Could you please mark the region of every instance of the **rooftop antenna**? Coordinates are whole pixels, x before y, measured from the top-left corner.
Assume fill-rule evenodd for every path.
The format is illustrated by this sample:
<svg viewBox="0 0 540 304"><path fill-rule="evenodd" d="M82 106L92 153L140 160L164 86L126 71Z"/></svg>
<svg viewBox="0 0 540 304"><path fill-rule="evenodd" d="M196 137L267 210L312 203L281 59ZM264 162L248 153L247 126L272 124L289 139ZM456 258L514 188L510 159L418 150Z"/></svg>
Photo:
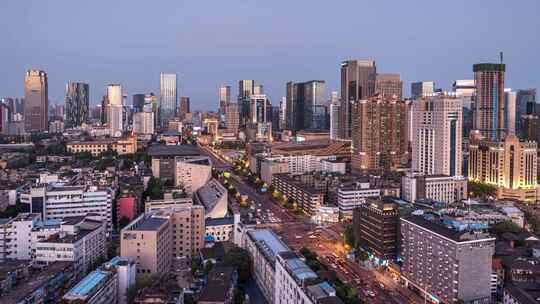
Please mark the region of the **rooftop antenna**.
<svg viewBox="0 0 540 304"><path fill-rule="evenodd" d="M500 55L500 62L502 65L503 61L503 52L501 51L499 55Z"/></svg>

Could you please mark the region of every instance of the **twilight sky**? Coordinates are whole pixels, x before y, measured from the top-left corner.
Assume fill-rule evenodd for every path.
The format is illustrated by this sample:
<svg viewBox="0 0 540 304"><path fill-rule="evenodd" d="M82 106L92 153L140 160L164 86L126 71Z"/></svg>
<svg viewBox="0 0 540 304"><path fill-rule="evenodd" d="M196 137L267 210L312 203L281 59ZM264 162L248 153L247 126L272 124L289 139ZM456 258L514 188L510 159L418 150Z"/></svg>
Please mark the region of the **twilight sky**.
<svg viewBox="0 0 540 304"><path fill-rule="evenodd" d="M396 72L401 74L407 94L412 81L434 80L439 87L450 89L453 79L472 79L472 63L497 61L499 51L504 51L507 67L506 86L514 88L540 88L540 0L472 0L435 1L431 0L324 0L191 0L78 0L0 0L0 96L22 96L24 73L29 68L45 69L49 78L49 96L51 103L63 103L65 83L70 80L89 82L91 102L95 105L104 93L106 83L121 83L128 94L159 92L159 72L174 72L179 74L179 96L190 96L192 109L207 110L217 108L217 89L221 82L232 85L234 99L237 93L237 79L253 79L262 84L275 105L285 93L285 81L319 79L327 81L327 96L333 90L339 90L339 61L351 58L376 60L378 72Z"/></svg>

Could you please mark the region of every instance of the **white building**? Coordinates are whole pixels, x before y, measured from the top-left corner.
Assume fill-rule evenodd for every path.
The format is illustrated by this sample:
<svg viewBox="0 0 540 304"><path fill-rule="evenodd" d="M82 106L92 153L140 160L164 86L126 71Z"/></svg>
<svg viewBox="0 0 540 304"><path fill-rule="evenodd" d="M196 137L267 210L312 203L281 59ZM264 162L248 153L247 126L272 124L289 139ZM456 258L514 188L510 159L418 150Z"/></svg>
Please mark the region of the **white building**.
<svg viewBox="0 0 540 304"><path fill-rule="evenodd" d="M133 132L137 135L150 135L154 134L154 113L152 112L138 112L133 114Z"/></svg>
<svg viewBox="0 0 540 304"><path fill-rule="evenodd" d="M106 232L104 222L89 217L87 218L77 218L65 219L72 222L68 225L61 225L59 231L46 239L36 242L32 247L34 251L33 256L34 260L42 262L67 261L74 262L75 271L86 272L93 263L106 256Z"/></svg>
<svg viewBox="0 0 540 304"><path fill-rule="evenodd" d="M336 156L332 155L324 156L317 156L308 154L306 155L271 155L259 154L252 157L250 161L250 170L255 173L260 173L258 168L259 164L265 161L286 162L288 165L288 172L292 174L302 174L307 172L320 171L322 170L322 160L335 160Z"/></svg>
<svg viewBox="0 0 540 304"><path fill-rule="evenodd" d="M205 218L223 218L227 214L228 208L228 195L227 190L218 180L212 179L204 185L198 188L194 195L194 201L205 207Z"/></svg>
<svg viewBox="0 0 540 304"><path fill-rule="evenodd" d="M462 111L463 103L461 99L454 97L443 95L437 95L415 100L412 104L412 128L411 137L412 159L412 169L427 175L441 174L453 176L462 176Z"/></svg>
<svg viewBox="0 0 540 304"><path fill-rule="evenodd" d="M33 246L32 237L32 229L37 222L41 220L41 215L34 213L20 213L15 218L4 220L0 223L0 261L7 259L22 260L30 260L32 257L32 250Z"/></svg>
<svg viewBox="0 0 540 304"><path fill-rule="evenodd" d="M452 203L467 198L467 181L465 178L458 176L432 175L426 175L416 172L408 172L402 178L402 187L401 191L403 200L413 203L419 200L425 199L439 201L437 202Z"/></svg>
<svg viewBox="0 0 540 304"><path fill-rule="evenodd" d="M176 160L175 165L175 174L174 174L176 186L183 186L186 192L191 194L196 192L199 188L206 184L211 178L211 172L212 168L208 161L208 157L199 157L201 158L182 159Z"/></svg>
<svg viewBox="0 0 540 304"><path fill-rule="evenodd" d="M222 218L207 218L205 221L205 237L210 237L216 242L223 242L228 241L233 239L234 230L235 224L235 217L224 217Z"/></svg>
<svg viewBox="0 0 540 304"><path fill-rule="evenodd" d="M335 173L345 174L346 172L346 163L343 161L327 159L321 161L321 170L322 172Z"/></svg>
<svg viewBox="0 0 540 304"><path fill-rule="evenodd" d="M312 219L315 223L319 224L330 223L338 223L340 218L340 211L339 207L321 206L323 207L316 208L315 213L312 217Z"/></svg>
<svg viewBox="0 0 540 304"><path fill-rule="evenodd" d="M337 97L336 99L331 101L329 112L330 114L330 139L335 141L338 137L339 121L340 109L340 105L339 100Z"/></svg>
<svg viewBox="0 0 540 304"><path fill-rule="evenodd" d="M53 184L47 186L32 188L27 192L21 195L21 203L29 205L31 213L41 213L44 220L53 219L61 219L66 217L83 216L90 214L98 215L106 224L108 233L112 232L112 201L114 197L114 192L111 188L103 189L99 189L93 186L62 186Z"/></svg>
<svg viewBox="0 0 540 304"><path fill-rule="evenodd" d="M346 220L352 219L354 209L365 203L365 198L377 198L381 196L381 189L371 187L369 182L356 182L344 184L339 186L337 192L338 202L338 206L341 219Z"/></svg>

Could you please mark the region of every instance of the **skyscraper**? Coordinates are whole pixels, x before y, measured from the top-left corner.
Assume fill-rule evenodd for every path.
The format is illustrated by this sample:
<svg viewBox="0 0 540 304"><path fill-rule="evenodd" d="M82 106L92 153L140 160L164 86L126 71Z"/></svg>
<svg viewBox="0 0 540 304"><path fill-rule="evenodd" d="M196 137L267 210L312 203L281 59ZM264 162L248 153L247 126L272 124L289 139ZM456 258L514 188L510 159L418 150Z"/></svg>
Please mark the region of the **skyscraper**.
<svg viewBox="0 0 540 304"><path fill-rule="evenodd" d="M376 75L375 92L381 94L385 96L390 96L396 95L398 99L402 99L403 84L400 78L400 74L394 74L382 73Z"/></svg>
<svg viewBox="0 0 540 304"><path fill-rule="evenodd" d="M505 69L505 64L481 63L473 66L475 77L476 94L473 111L474 119L474 123L473 128L479 131L490 140L499 140L506 134L505 125L504 79Z"/></svg>
<svg viewBox="0 0 540 304"><path fill-rule="evenodd" d="M256 84L254 87L253 94L258 95L263 95L264 93L264 86L260 84Z"/></svg>
<svg viewBox="0 0 540 304"><path fill-rule="evenodd" d="M254 94L250 96L250 116L249 123L263 123L267 122L268 114L268 100L266 95L258 95Z"/></svg>
<svg viewBox="0 0 540 304"><path fill-rule="evenodd" d="M238 133L239 123L239 108L238 103L230 103L226 105L225 114L225 125L228 132Z"/></svg>
<svg viewBox="0 0 540 304"><path fill-rule="evenodd" d="M219 113L224 115L226 106L231 102L231 86L221 85L219 89Z"/></svg>
<svg viewBox="0 0 540 304"><path fill-rule="evenodd" d="M376 65L375 61L369 60L348 60L341 63L341 111L340 120L339 137L343 139L351 139L351 133L352 121L351 108L353 102L373 96L375 92L376 70Z"/></svg>
<svg viewBox="0 0 540 304"><path fill-rule="evenodd" d="M415 82L411 84L411 99L415 99L432 94L434 90L435 85L433 81L422 81L420 82Z"/></svg>
<svg viewBox="0 0 540 304"><path fill-rule="evenodd" d="M142 112L144 106L145 100L145 94L134 94L132 97L132 101L133 109L134 113Z"/></svg>
<svg viewBox="0 0 540 304"><path fill-rule="evenodd" d="M159 121L161 126L165 126L168 120L176 116L177 114L178 103L177 98L177 74L172 74L160 73L160 93L159 116Z"/></svg>
<svg viewBox="0 0 540 304"><path fill-rule="evenodd" d="M339 121L340 117L339 115L340 113L340 106L339 99L334 99L331 101L329 113L330 111L330 139L335 140L338 138Z"/></svg>
<svg viewBox="0 0 540 304"><path fill-rule="evenodd" d="M66 85L65 109L66 115L65 128L78 127L85 123L89 122L89 85L85 83L73 82L68 82Z"/></svg>
<svg viewBox="0 0 540 304"><path fill-rule="evenodd" d="M328 129L327 112L325 104L325 82L322 80L312 80L310 81L296 83L291 81L286 84L286 125L288 130L317 129Z"/></svg>
<svg viewBox="0 0 540 304"><path fill-rule="evenodd" d="M180 98L180 115L183 119L187 113L190 113L190 101L189 97L185 97L185 96Z"/></svg>
<svg viewBox="0 0 540 304"><path fill-rule="evenodd" d="M26 132L43 132L48 130L48 82L47 75L44 71L38 70L30 70L26 72L24 85L25 97L24 109L25 129Z"/></svg>
<svg viewBox="0 0 540 304"><path fill-rule="evenodd" d="M516 120L517 124L516 129L516 134L523 134L522 116L527 115L537 115L537 108L540 110L540 107L536 106L536 89L528 89L524 90L517 90L516 103L517 103L516 108Z"/></svg>
<svg viewBox="0 0 540 304"><path fill-rule="evenodd" d="M240 108L239 119L240 117L240 123L243 127L249 122L250 116L250 96L254 94L254 80L239 80L238 99L238 104Z"/></svg>
<svg viewBox="0 0 540 304"><path fill-rule="evenodd" d="M107 87L107 120L109 127L110 135L114 137L121 137L123 130L123 101L122 88L120 84L109 84Z"/></svg>
<svg viewBox="0 0 540 304"><path fill-rule="evenodd" d="M412 120L413 127L411 140L412 162L412 169L427 175L437 175L462 176L462 100L455 97L441 95L417 99L412 104L413 109Z"/></svg>
<svg viewBox="0 0 540 304"><path fill-rule="evenodd" d="M408 160L407 117L407 105L404 101L391 97L377 95L366 99L359 100L353 103L352 112L353 123L352 128L352 151L351 164L354 169L361 170L395 170L407 164Z"/></svg>
<svg viewBox="0 0 540 304"><path fill-rule="evenodd" d="M517 95L517 93L509 88L504 89L505 113L505 123L504 127L508 134L516 135L516 128L517 124L516 119Z"/></svg>

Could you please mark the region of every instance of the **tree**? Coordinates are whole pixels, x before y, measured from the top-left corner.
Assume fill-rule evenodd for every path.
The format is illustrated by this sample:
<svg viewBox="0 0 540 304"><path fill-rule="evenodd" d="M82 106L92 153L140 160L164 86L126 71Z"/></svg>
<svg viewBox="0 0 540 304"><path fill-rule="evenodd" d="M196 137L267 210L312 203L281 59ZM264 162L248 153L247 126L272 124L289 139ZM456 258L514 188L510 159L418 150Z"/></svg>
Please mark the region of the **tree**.
<svg viewBox="0 0 540 304"><path fill-rule="evenodd" d="M343 239L344 243L348 245L352 248L353 248L356 246L356 242L354 232L353 226L351 225L347 225L344 232Z"/></svg>
<svg viewBox="0 0 540 304"><path fill-rule="evenodd" d="M490 231L495 234L500 235L507 232L516 233L518 233L522 231L521 227L509 220L501 222L491 226Z"/></svg>
<svg viewBox="0 0 540 304"><path fill-rule="evenodd" d="M223 258L223 265L228 266L235 267L238 272L238 279L239 283L246 283L251 277L251 258L247 251L239 247L234 247L227 252Z"/></svg>
<svg viewBox="0 0 540 304"><path fill-rule="evenodd" d="M495 186L482 183L473 181L468 181L467 189L470 194L470 196L485 199L489 197L495 197L497 193L497 189Z"/></svg>
<svg viewBox="0 0 540 304"><path fill-rule="evenodd" d="M153 200L162 199L164 194L163 189L163 185L160 179L159 178L151 177L148 183L147 189L146 190L143 194L143 198L149 197Z"/></svg>

